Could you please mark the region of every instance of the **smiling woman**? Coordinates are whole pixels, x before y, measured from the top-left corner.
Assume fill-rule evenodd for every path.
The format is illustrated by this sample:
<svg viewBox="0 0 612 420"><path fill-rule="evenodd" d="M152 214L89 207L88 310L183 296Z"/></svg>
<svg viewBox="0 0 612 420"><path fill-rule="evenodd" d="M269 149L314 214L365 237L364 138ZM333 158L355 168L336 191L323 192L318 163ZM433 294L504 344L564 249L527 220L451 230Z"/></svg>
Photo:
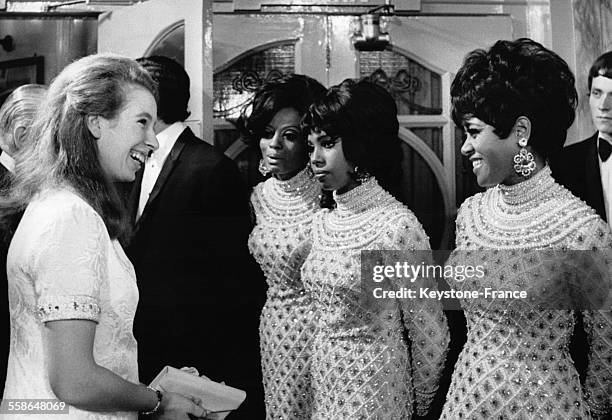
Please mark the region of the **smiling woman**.
<svg viewBox="0 0 612 420"><path fill-rule="evenodd" d="M111 182L122 182L133 181L136 173L144 163L147 156L159 147L153 128L157 113L157 109L154 97L149 90L135 84L131 84L124 87L125 103L121 110L112 118L108 119L100 115L90 115L87 121L88 127L93 136L97 139L100 163L105 174Z"/></svg>
<svg viewBox="0 0 612 420"><path fill-rule="evenodd" d="M467 135L461 152L472 161L478 182L482 186L494 186L498 184L513 185L534 175L545 166L545 161L562 148L566 138L567 130L574 120L574 112L577 102L577 94L574 85L574 77L566 63L552 51L541 49L541 45L527 39L516 40L516 46L500 44L491 52L476 50L470 53L453 81L451 88L453 121L459 126L463 126ZM525 73L518 75L514 67L519 65L511 60L520 60L511 54L523 55L531 60L530 67L524 66ZM519 162L514 162L514 157L522 150L528 162L524 162L522 157L518 158ZM506 55L496 52L503 47L511 51ZM532 168L523 174L523 168L517 170L516 165ZM499 63L493 61L492 54L498 54Z"/></svg>
<svg viewBox="0 0 612 420"><path fill-rule="evenodd" d="M480 186L489 187L500 184L513 185L524 180L521 172L516 172L513 157L521 151L518 141L513 141L506 138L501 138L496 134L494 127L475 117L472 117L464 121L464 125L466 133L466 140L461 149L461 153L468 157L473 166L474 173ZM530 120L525 117L518 117L516 124L516 136L527 139L531 125ZM545 165L540 155L535 152L533 161L535 165L534 168L541 168Z"/></svg>
<svg viewBox="0 0 612 420"><path fill-rule="evenodd" d="M469 198L462 204L457 217L456 246L448 265L477 265L486 260L492 249L499 257L478 282L447 279L450 287L459 291L478 291L485 299L460 299L467 321L467 342L457 362L441 418L607 418L612 412L612 334L612 315L607 306L601 311L581 304L570 311L559 302L572 298L564 293L571 288L571 294L589 293L590 288L570 283L572 278L585 279L575 262L569 273L562 269L568 253L546 257L554 249L601 251L607 260L611 259L612 239L608 226L584 203L555 181L545 161L563 146L568 128L573 122L577 96L571 69L557 54L532 40L524 38L513 41L501 40L486 50L478 49L468 54L451 87L454 121L466 128L466 140L461 150L471 161L479 184L490 188ZM586 355L569 351L579 309L583 318L589 363L585 381L581 384L576 361ZM495 290L522 292L528 296L554 295L558 304L545 307L537 300L506 294L507 300L499 300ZM609 294L611 275L608 267L600 286ZM580 176L571 166L572 175Z"/></svg>
<svg viewBox="0 0 612 420"><path fill-rule="evenodd" d="M7 261L11 323L11 342L6 384L3 399L58 399L70 405L67 418L112 419L137 419L138 412L153 413L158 418L187 418L186 412L201 416L205 411L189 399L174 393L154 391L139 383L136 349L132 328L138 297L134 270L117 239L126 232L123 210L113 186L113 181L131 181L148 153L157 147L152 128L156 116L155 87L147 72L133 60L115 55L95 55L80 59L66 67L53 82L33 128L31 140L17 157L16 176L12 186L0 199L1 220L5 229L14 230ZM45 418L45 414L23 413L22 419Z"/></svg>

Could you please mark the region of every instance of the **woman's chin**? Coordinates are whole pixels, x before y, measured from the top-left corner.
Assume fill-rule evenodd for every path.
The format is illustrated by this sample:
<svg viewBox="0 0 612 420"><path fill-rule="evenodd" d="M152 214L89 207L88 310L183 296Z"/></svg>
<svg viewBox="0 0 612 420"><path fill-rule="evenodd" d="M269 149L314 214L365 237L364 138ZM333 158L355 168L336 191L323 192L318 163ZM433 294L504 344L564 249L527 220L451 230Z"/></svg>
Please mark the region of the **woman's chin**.
<svg viewBox="0 0 612 420"><path fill-rule="evenodd" d="M491 179L485 174L481 172L475 174L476 176L476 181L479 186L483 188L488 188L495 185L497 184L493 184Z"/></svg>
<svg viewBox="0 0 612 420"><path fill-rule="evenodd" d="M277 165L272 165L268 164L267 166L268 172L269 170L270 175L277 176L282 176L283 172L284 172L282 167L280 167Z"/></svg>
<svg viewBox="0 0 612 420"><path fill-rule="evenodd" d="M116 183L125 183L134 182L136 179L136 173L130 173L132 172L128 173L122 174L119 177L119 175L112 177L110 177L111 182Z"/></svg>

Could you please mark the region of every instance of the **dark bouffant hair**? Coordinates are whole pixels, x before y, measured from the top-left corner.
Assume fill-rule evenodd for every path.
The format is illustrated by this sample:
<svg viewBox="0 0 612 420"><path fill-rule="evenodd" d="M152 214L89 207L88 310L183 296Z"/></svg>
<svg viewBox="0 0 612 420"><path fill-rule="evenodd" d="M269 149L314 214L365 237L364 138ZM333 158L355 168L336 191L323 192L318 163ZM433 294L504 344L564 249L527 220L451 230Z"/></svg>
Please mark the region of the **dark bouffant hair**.
<svg viewBox="0 0 612 420"><path fill-rule="evenodd" d="M347 161L374 176L381 186L398 198L402 198L400 192L402 150L398 135L399 124L397 118L397 109L395 101L383 87L365 80L357 82L348 78L340 84L330 88L324 97L312 104L302 123L305 132L324 132L331 137L341 137L345 157Z"/></svg>
<svg viewBox="0 0 612 420"><path fill-rule="evenodd" d="M592 85L592 81L594 77L603 76L612 79L612 51L610 51L605 53L598 57L591 67L588 76L588 86L589 92Z"/></svg>
<svg viewBox="0 0 612 420"><path fill-rule="evenodd" d="M574 121L577 96L574 77L566 62L555 53L531 39L523 38L514 41L502 40L496 42L489 50L477 49L468 54L451 85L452 115L455 124L462 127L467 119L475 117L494 127L495 134L505 139L510 133L518 117L523 116L529 118L531 125L531 135L528 143L541 158L546 158L563 147L567 134L567 130Z"/></svg>
<svg viewBox="0 0 612 420"><path fill-rule="evenodd" d="M190 79L184 68L179 63L172 59L164 56L152 56L140 58L136 60L141 66L145 68L157 85L158 97L158 116L165 124L172 124L178 121L185 121L191 113L188 110L188 104L190 97Z"/></svg>
<svg viewBox="0 0 612 420"><path fill-rule="evenodd" d="M238 122L238 127L241 132L246 143L250 144L257 143L264 135L266 127L274 117L277 112L285 108L295 109L302 118L315 99L324 95L326 91L325 87L316 80L304 75L292 74L264 83L257 91L252 100L243 110Z"/></svg>

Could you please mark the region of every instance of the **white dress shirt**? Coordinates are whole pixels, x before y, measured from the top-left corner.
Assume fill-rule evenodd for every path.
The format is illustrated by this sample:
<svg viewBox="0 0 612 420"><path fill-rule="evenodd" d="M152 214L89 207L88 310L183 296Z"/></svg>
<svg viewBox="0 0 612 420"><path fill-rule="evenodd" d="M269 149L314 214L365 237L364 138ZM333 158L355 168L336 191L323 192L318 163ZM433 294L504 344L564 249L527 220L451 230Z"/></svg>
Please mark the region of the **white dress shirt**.
<svg viewBox="0 0 612 420"><path fill-rule="evenodd" d="M15 164L15 160L9 155L5 152L3 151L0 155L0 164L2 164L9 172L13 173L14 171Z"/></svg>
<svg viewBox="0 0 612 420"><path fill-rule="evenodd" d="M187 126L181 122L175 122L156 136L160 147L146 160L141 186L138 209L136 219L138 220L142 214L150 195L158 178L164 163L178 138Z"/></svg>
<svg viewBox="0 0 612 420"><path fill-rule="evenodd" d="M605 207L606 217L608 225L612 228L611 212L612 206L612 155L603 163L598 153L598 158L603 195ZM612 142L599 136L598 142L603 141L609 141L612 145Z"/></svg>

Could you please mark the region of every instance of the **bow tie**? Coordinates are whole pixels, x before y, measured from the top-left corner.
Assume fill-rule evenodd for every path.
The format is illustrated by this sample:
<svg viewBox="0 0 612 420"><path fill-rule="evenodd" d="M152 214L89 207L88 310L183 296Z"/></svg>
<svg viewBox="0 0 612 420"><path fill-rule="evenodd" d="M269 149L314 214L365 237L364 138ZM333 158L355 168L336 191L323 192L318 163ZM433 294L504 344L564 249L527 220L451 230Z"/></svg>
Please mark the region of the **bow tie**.
<svg viewBox="0 0 612 420"><path fill-rule="evenodd" d="M600 138L598 141L598 153L602 162L604 162L609 158L612 153L612 146L609 142L605 140Z"/></svg>

